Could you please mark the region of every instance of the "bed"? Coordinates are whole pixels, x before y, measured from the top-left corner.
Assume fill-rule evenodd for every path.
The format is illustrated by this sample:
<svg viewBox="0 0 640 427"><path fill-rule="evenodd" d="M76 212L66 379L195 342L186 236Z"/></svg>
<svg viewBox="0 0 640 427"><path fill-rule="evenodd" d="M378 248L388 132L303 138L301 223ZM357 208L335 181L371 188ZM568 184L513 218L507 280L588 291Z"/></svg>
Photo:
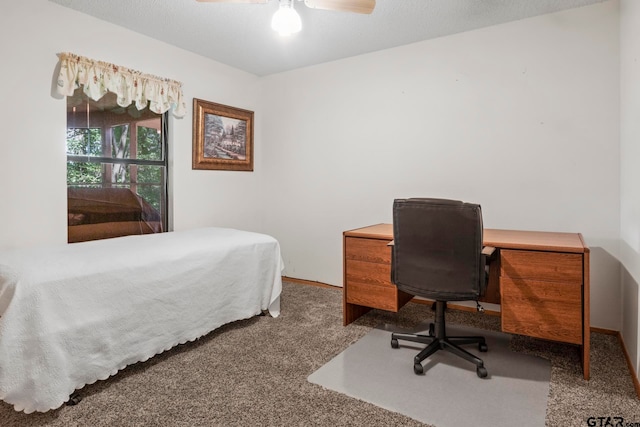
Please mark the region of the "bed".
<svg viewBox="0 0 640 427"><path fill-rule="evenodd" d="M33 249L0 251L0 399L27 413L47 411L61 406L76 389L113 375L128 365L148 359L179 344L194 340L227 323L252 317L266 310L274 317L279 315L282 261L278 241L267 235L225 228L206 228L186 231L133 236Z"/></svg>

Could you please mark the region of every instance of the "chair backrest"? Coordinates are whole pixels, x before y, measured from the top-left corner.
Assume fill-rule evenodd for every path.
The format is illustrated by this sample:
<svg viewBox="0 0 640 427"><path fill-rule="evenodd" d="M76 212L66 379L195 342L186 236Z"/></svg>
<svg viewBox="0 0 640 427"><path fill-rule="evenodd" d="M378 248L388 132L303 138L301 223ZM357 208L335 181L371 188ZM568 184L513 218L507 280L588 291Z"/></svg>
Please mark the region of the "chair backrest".
<svg viewBox="0 0 640 427"><path fill-rule="evenodd" d="M482 254L483 242L483 229L481 209L480 205L445 199L413 199L395 199L393 207L393 221L394 243L392 255L392 281L401 290L410 294L438 300L475 300L485 292L485 262Z"/></svg>

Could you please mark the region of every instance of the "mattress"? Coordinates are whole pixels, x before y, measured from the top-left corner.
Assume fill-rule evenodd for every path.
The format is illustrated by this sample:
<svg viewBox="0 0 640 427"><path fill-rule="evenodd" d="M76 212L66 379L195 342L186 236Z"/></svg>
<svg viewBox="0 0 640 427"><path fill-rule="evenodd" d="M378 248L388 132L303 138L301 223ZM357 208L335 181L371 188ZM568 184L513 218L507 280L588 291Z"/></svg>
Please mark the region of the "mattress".
<svg viewBox="0 0 640 427"><path fill-rule="evenodd" d="M227 323L251 317L267 309L273 317L279 315L282 262L278 240L263 234L224 228L206 228L186 231L133 236L41 248L0 252L0 399L27 413L55 409L67 401L71 393L87 384L105 379L131 364L142 361L182 343L194 340Z"/></svg>

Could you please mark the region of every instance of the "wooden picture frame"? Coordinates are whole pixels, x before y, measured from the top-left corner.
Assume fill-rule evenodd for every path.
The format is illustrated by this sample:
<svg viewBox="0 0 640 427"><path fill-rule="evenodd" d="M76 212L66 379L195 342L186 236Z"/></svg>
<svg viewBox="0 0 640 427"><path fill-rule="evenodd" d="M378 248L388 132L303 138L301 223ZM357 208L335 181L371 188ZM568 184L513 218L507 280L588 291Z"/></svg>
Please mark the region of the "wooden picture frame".
<svg viewBox="0 0 640 427"><path fill-rule="evenodd" d="M194 98L193 105L193 152L192 169L221 170L246 171L253 171L253 122L254 112L242 109Z"/></svg>

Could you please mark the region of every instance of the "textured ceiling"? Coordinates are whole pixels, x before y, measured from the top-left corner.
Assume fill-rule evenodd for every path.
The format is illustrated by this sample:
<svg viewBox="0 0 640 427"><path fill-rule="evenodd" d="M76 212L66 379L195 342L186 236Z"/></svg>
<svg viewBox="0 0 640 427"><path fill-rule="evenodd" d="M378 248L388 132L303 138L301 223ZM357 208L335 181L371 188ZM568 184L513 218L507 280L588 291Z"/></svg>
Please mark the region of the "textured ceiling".
<svg viewBox="0 0 640 427"><path fill-rule="evenodd" d="M606 0L378 0L374 12L370 15L310 9L297 0L295 6L302 19L303 27L300 33L287 37L280 36L270 28L271 17L278 7L278 0L263 4L201 3L194 0L49 0L55 3L77 10L253 74L262 76L438 37L557 11L602 2Z"/></svg>

